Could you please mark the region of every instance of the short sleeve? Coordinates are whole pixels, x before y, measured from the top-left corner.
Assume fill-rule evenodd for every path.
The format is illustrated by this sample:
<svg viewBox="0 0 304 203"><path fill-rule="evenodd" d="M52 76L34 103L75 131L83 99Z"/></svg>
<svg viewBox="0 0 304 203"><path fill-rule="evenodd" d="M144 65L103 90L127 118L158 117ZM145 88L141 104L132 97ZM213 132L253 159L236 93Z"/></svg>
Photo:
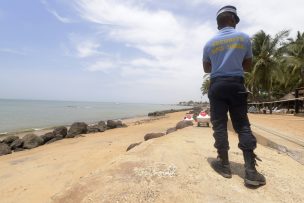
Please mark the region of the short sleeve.
<svg viewBox="0 0 304 203"><path fill-rule="evenodd" d="M207 44L206 44L203 50L203 62L207 62L211 63L210 56L209 58L208 48Z"/></svg>
<svg viewBox="0 0 304 203"><path fill-rule="evenodd" d="M253 56L252 48L252 44L249 37L247 37L246 50L245 59L252 58Z"/></svg>

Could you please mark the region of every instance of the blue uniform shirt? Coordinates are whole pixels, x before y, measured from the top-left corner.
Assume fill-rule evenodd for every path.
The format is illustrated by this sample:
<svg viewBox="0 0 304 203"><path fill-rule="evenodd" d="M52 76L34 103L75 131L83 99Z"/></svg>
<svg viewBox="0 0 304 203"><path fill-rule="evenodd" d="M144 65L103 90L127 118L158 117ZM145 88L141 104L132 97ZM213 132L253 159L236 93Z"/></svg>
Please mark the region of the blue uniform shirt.
<svg viewBox="0 0 304 203"><path fill-rule="evenodd" d="M239 76L243 77L244 73L242 64L243 60L248 58L252 58L252 48L250 39L248 35L244 33L236 31L233 27L225 27L218 32L212 39L207 42L204 48L203 53L203 61L210 62L212 67L211 74L211 78L222 76Z"/></svg>

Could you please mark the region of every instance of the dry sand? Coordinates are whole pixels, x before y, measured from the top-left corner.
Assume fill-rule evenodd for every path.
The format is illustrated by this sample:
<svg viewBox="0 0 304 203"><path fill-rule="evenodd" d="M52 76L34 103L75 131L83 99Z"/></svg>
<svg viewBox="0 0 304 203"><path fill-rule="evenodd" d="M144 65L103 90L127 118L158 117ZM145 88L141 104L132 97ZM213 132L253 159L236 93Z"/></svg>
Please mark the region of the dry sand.
<svg viewBox="0 0 304 203"><path fill-rule="evenodd" d="M232 179L224 179L210 168L210 163L216 156L216 152L213 146L212 128L189 127L160 138L147 141L126 153L126 148L132 143L142 141L145 134L152 132L162 132L173 126L182 119L184 112L170 114L164 118L147 122L139 122L131 125L127 128L110 130L103 133L92 134L74 139L65 139L49 145L42 146L32 150L20 152L0 157L0 202L38 202L157 202L304 202L304 166L295 161L285 154L280 154L275 150L259 145L256 152L263 161L258 168L267 178L267 185L256 189L246 188L243 184L243 163L241 151L237 147L237 137L231 133L229 138L231 147L230 154L233 175Z"/></svg>
<svg viewBox="0 0 304 203"><path fill-rule="evenodd" d="M262 126L275 131L281 132L287 135L290 135L294 137L299 137L299 138L304 140L304 117L295 116L291 115L278 115L272 114L274 115L266 114L249 114L250 122L259 126Z"/></svg>

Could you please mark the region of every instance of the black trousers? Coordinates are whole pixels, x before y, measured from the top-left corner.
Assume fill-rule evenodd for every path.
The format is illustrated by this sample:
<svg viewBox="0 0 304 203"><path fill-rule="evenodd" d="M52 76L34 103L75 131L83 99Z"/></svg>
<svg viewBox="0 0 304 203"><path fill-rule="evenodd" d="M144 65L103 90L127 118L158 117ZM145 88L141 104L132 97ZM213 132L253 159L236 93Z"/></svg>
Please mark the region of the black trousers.
<svg viewBox="0 0 304 203"><path fill-rule="evenodd" d="M247 93L246 89L244 85L244 79L241 77L217 77L211 79L211 82L209 90L208 95L210 102L210 106L211 122L213 127L215 142L214 147L219 151L229 150L229 146L227 130L227 124L228 118L227 113L229 112L232 123L234 130L238 133L239 142L238 147L242 150L254 150L256 147L256 139L252 133L250 126L249 120L247 114Z"/></svg>

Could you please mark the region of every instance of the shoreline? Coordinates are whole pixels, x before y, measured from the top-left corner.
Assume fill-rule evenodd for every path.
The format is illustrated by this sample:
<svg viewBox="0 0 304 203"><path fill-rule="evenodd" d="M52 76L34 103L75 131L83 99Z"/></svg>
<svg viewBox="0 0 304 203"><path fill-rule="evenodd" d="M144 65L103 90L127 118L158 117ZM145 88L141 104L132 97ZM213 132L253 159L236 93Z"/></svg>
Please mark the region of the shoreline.
<svg viewBox="0 0 304 203"><path fill-rule="evenodd" d="M55 128L59 126L63 126L69 128L72 124L72 123L76 121L73 121L69 124L63 124L50 127L31 128L8 132L0 132L0 141L4 139L9 136L13 136L11 135L17 136L21 138L27 134L32 133L37 134L35 135L40 136L52 131ZM149 113L146 113L146 115L139 115L121 118L108 119L104 119L104 121L111 120L119 121L117 120L119 120L128 125L138 122L142 121L143 122L151 120L154 120L155 116L148 116ZM177 109L170 109L158 111L154 111L157 112L161 112L172 113L176 112L187 111L193 109L193 107L189 108ZM85 122L89 125L88 126L96 124L101 120L97 121L90 122L82 121ZM161 116L157 116L155 117L159 117Z"/></svg>
<svg viewBox="0 0 304 203"><path fill-rule="evenodd" d="M0 135L0 140L5 137L13 135L17 136L24 135L30 133L34 133L38 135L42 135L43 134L51 131L55 128L59 126L63 126L69 128L73 122L72 123L67 125L65 124L50 127L32 128L19 130L15 131L7 132L1 132ZM148 118L148 116L137 116L133 117L117 119L110 119L113 120L119 120L124 121L133 120L138 120L144 118ZM88 123L88 125L93 125L99 122L100 121L96 121Z"/></svg>

